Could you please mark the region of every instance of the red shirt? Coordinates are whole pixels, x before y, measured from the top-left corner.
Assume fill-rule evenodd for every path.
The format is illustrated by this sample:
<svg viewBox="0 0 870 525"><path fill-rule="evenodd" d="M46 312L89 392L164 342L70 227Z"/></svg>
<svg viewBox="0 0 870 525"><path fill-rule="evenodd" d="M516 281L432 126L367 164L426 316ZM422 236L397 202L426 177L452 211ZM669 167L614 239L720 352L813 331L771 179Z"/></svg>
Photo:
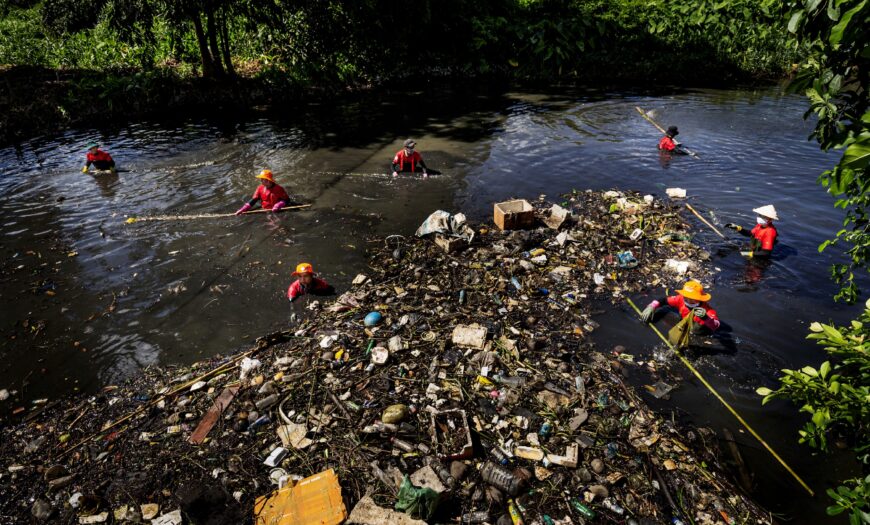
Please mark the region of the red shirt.
<svg viewBox="0 0 870 525"><path fill-rule="evenodd" d="M99 162L104 162L108 163L113 161L111 155L104 151L97 149L97 153L93 154L88 151L86 155L88 166L92 163Z"/></svg>
<svg viewBox="0 0 870 525"><path fill-rule="evenodd" d="M750 231L753 238L758 240L763 250L773 250L777 234L775 227L771 225L764 227L758 224Z"/></svg>
<svg viewBox="0 0 870 525"><path fill-rule="evenodd" d="M685 298L681 295L675 295L677 296L668 297L667 300L668 305L679 310L682 319L691 313L691 309L685 304ZM710 307L708 303L704 302L700 302L698 306L704 308L707 319L711 319L718 320L718 316L715 310ZM693 321L698 323L705 324L705 320L693 315Z"/></svg>
<svg viewBox="0 0 870 525"><path fill-rule="evenodd" d="M289 196L281 186L274 184L271 189L267 188L263 185L259 185L253 196L253 200L260 199L261 201L261 205L264 210L271 210L276 203L283 200L289 201Z"/></svg>
<svg viewBox="0 0 870 525"><path fill-rule="evenodd" d="M414 173L416 164L422 161L422 157L416 150L409 156L411 157L406 156L405 150L403 149L396 153L392 162L394 164L400 166L399 171L405 171L405 164L406 162L410 163L410 171Z"/></svg>
<svg viewBox="0 0 870 525"><path fill-rule="evenodd" d="M302 284L301 280L297 280L290 285L287 295L289 300L292 301L297 298L308 293L324 292L332 288L326 281L315 277L310 285L306 287Z"/></svg>
<svg viewBox="0 0 870 525"><path fill-rule="evenodd" d="M673 151L676 147L676 145L672 138L668 136L664 136L660 141L658 147L659 150L669 151Z"/></svg>

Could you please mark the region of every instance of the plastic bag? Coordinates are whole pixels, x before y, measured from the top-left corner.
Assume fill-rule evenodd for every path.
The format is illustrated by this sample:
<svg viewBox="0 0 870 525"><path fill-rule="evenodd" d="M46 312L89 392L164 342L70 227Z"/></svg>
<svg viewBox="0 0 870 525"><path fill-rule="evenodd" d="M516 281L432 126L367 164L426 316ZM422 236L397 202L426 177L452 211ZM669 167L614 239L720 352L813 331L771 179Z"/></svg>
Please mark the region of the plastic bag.
<svg viewBox="0 0 870 525"><path fill-rule="evenodd" d="M693 321L693 313L689 312L679 323L669 330L668 337L669 342L678 350L687 347L689 344L691 333L691 325Z"/></svg>
<svg viewBox="0 0 870 525"><path fill-rule="evenodd" d="M412 517L422 519L428 521L434 514L439 502L439 494L433 490L428 488L414 486L406 474L404 477L397 496L398 501L395 506L395 510L403 511Z"/></svg>

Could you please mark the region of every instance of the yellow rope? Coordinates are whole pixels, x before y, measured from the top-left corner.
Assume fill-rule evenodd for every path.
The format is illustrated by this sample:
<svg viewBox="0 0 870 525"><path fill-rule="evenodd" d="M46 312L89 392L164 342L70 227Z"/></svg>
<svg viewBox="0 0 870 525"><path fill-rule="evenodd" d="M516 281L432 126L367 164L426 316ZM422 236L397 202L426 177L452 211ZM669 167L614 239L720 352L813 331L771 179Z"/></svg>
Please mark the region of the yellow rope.
<svg viewBox="0 0 870 525"><path fill-rule="evenodd" d="M721 396L677 349L673 347L667 339L654 325L650 324L650 326L655 332L674 352L686 366L702 383L731 413L750 433L754 437L763 445L765 449L771 453L776 459L799 483L812 497L814 493L810 488L793 470L762 438L738 413L728 402L724 400ZM627 301L637 314L641 315L639 308L634 304L630 298L626 298Z"/></svg>

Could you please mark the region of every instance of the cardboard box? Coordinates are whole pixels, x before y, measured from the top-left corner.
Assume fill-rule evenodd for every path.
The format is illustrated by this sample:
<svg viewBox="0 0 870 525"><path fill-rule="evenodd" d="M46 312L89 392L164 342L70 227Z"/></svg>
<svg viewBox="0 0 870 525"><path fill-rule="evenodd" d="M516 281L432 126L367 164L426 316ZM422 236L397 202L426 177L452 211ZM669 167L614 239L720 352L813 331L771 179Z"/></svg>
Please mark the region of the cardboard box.
<svg viewBox="0 0 870 525"><path fill-rule="evenodd" d="M465 239L458 237L450 237L443 234L439 233L435 235L434 243L448 253L453 253L462 249L468 245L468 243Z"/></svg>
<svg viewBox="0 0 870 525"><path fill-rule="evenodd" d="M521 199L519 200L507 201L494 204L494 221L498 228L502 230L510 230L530 228L534 225L534 208L528 201Z"/></svg>

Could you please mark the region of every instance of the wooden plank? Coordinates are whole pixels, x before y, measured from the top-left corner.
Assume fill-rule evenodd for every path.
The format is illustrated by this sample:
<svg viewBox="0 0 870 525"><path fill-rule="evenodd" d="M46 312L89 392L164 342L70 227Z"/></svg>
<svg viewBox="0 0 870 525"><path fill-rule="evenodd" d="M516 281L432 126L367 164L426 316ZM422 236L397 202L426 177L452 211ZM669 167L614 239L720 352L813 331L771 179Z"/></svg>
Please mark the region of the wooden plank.
<svg viewBox="0 0 870 525"><path fill-rule="evenodd" d="M201 444L216 423L221 414L229 405L237 393L240 387L236 385L224 389L220 395L214 402L189 438L190 444Z"/></svg>

